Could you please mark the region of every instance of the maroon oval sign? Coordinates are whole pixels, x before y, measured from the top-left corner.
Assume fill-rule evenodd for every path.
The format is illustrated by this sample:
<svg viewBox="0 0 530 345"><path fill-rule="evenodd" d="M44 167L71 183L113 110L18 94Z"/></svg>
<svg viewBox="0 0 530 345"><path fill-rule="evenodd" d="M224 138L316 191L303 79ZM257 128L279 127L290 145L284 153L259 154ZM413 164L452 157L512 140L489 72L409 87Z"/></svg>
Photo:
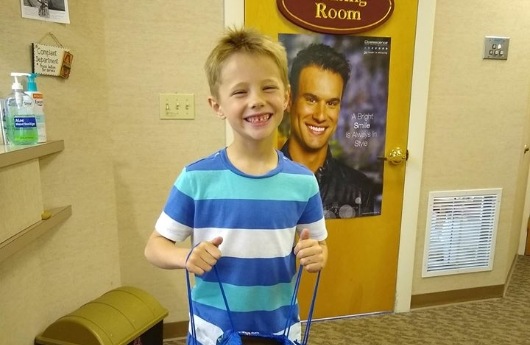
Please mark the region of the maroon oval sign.
<svg viewBox="0 0 530 345"><path fill-rule="evenodd" d="M299 26L309 30L321 33L340 34L348 34L366 31L374 28L384 23L392 15L394 8L394 0L282 0L277 0L277 6L280 12L290 21Z"/></svg>

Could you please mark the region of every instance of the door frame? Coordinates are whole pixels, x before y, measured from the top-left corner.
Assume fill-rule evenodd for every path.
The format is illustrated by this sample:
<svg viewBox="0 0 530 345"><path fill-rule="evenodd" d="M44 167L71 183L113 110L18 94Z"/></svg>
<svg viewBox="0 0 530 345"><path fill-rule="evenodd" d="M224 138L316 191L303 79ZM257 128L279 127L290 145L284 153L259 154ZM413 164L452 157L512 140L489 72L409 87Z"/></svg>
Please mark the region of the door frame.
<svg viewBox="0 0 530 345"><path fill-rule="evenodd" d="M398 265L394 312L410 312L410 307L414 269L414 262L416 247L416 235L418 224L418 211L420 199L420 193L423 162L423 150L425 138L425 127L426 121L431 62L434 27L436 0L419 0L418 7L412 82L408 140L407 147L410 153L406 169L404 190ZM224 27L244 25L244 0L224 0ZM229 126L226 126L226 145L232 141L233 136Z"/></svg>

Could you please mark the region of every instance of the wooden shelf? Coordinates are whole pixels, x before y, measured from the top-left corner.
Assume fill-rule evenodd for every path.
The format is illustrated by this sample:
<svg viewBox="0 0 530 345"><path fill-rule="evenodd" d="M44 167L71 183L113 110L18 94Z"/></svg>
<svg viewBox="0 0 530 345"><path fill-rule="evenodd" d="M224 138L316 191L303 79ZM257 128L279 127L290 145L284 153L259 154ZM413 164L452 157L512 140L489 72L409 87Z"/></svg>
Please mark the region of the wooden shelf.
<svg viewBox="0 0 530 345"><path fill-rule="evenodd" d="M64 140L56 140L54 141L50 141L42 144L11 146L0 145L0 168L1 168L38 158L64 150Z"/></svg>
<svg viewBox="0 0 530 345"><path fill-rule="evenodd" d="M52 215L45 220L41 220L30 226L5 239L0 242L0 263L13 254L22 249L37 238L66 220L72 215L72 207L69 205L48 210ZM31 161L64 150L64 140L56 140L41 144L12 146L0 145L0 172L4 168L13 166L17 173L29 171L24 166L14 166L20 163ZM21 195L10 193L5 193L11 195L15 195L19 198L28 198L27 194ZM34 192L40 194L40 190ZM0 209L0 213L6 211ZM34 216L31 220L35 220ZM40 187L40 184L35 185Z"/></svg>
<svg viewBox="0 0 530 345"><path fill-rule="evenodd" d="M49 210L51 217L45 220L42 220L18 233L10 238L0 243L0 262L1 262L11 255L15 253L43 234L50 230L59 224L67 220L72 214L72 209L70 204L68 206L56 208Z"/></svg>

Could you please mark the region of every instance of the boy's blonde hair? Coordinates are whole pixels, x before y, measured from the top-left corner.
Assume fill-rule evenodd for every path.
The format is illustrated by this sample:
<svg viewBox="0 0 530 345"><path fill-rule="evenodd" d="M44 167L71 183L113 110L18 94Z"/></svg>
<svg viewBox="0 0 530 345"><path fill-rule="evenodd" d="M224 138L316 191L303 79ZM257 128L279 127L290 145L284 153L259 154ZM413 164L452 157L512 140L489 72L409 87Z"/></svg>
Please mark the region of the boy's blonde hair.
<svg viewBox="0 0 530 345"><path fill-rule="evenodd" d="M289 84L288 77L288 68L286 52L282 44L273 40L267 36L253 29L247 28L229 28L221 38L208 57L204 66L209 85L211 96L218 97L219 86L221 82L221 72L225 61L235 53L239 52L270 57L278 67L282 82L287 90Z"/></svg>

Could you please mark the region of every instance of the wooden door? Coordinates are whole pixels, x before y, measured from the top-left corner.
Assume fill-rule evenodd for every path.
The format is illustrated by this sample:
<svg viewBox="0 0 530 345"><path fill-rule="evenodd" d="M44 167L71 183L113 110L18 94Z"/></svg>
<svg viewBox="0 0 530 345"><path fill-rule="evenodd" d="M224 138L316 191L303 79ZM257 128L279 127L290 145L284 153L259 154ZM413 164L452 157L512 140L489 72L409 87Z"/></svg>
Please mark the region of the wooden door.
<svg viewBox="0 0 530 345"><path fill-rule="evenodd" d="M314 318L326 318L385 311L390 311L394 309L401 218L405 171L405 164L395 165L384 163L383 192L381 215L347 219L332 219L327 221L329 254L328 265L322 273ZM390 19L380 27L367 32L363 32L361 36L390 37L392 41L385 153L396 147L406 149L409 122L409 115L415 32L418 0L399 0ZM279 13L275 0L245 0L245 25L256 28L272 37L277 37L281 33L298 33L313 34L288 21ZM304 274L299 296L302 319L306 315L311 297L315 275Z"/></svg>

